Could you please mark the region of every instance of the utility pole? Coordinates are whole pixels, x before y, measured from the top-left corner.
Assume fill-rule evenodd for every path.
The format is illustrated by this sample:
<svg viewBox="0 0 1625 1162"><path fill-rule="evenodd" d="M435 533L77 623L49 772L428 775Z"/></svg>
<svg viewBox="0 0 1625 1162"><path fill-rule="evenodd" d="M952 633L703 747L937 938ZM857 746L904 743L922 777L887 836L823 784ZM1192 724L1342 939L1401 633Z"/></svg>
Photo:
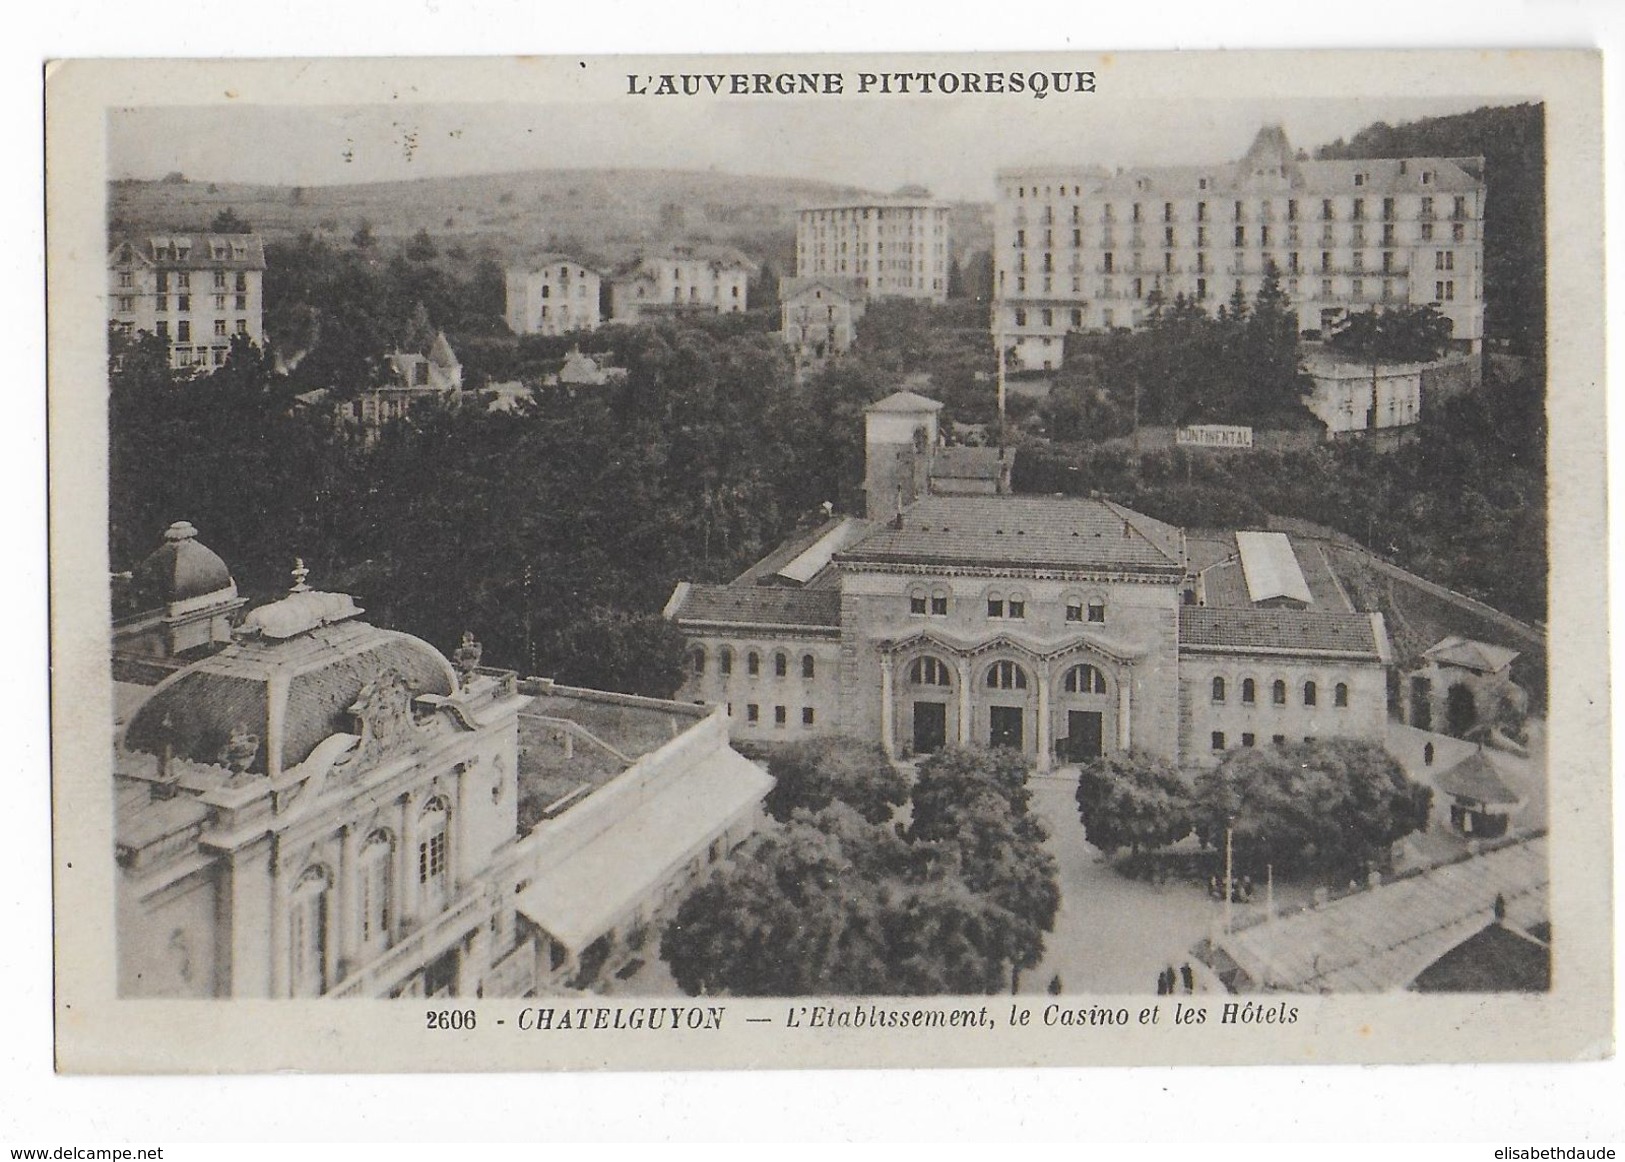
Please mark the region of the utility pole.
<svg viewBox="0 0 1625 1162"><path fill-rule="evenodd" d="M1225 835L1225 866L1223 890L1223 925L1224 931L1227 936L1232 932L1233 862L1233 828L1228 820Z"/></svg>

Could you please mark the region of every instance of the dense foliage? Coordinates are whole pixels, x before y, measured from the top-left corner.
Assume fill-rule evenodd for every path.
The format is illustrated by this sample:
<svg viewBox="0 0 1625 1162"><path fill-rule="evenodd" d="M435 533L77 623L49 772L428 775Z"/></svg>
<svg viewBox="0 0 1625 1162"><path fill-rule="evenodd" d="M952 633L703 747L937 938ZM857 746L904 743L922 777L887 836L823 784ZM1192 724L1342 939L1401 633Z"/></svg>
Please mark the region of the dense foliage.
<svg viewBox="0 0 1625 1162"><path fill-rule="evenodd" d="M775 749L768 757L768 769L776 784L763 803L771 817L786 823L797 810L817 812L837 801L849 806L870 823L885 823L891 819L894 809L908 801L908 785L878 744L840 735L804 740Z"/></svg>
<svg viewBox="0 0 1625 1162"><path fill-rule="evenodd" d="M1136 855L1143 848L1159 847L1180 840L1191 832L1190 785L1173 763L1159 756L1136 750L1100 756L1083 765L1075 798L1089 842L1109 856L1125 846Z"/></svg>
<svg viewBox="0 0 1625 1162"><path fill-rule="evenodd" d="M1311 871L1331 876L1359 874L1383 862L1389 848L1402 837L1427 828L1432 790L1411 780L1380 744L1363 740L1331 739L1280 747L1235 749L1227 753L1219 766L1196 777L1190 806L1198 835L1210 846L1222 846L1227 825L1231 829L1237 869L1261 872L1267 863L1283 871Z"/></svg>
<svg viewBox="0 0 1625 1162"><path fill-rule="evenodd" d="M1069 336L1065 361L1041 410L1052 432L1062 436L1100 438L1126 434L1135 424L1172 426L1201 422L1248 424L1266 427L1304 428L1317 424L1302 402L1314 385L1300 364L1297 318L1272 269L1252 302L1239 293L1210 315L1199 302L1181 295L1167 303L1155 290L1147 299L1145 319L1138 328Z"/></svg>
<svg viewBox="0 0 1625 1162"><path fill-rule="evenodd" d="M1217 455L1174 449L1134 455L1126 448L1027 440L1014 464L1015 490L1037 494L1103 492L1120 502L1182 527L1260 527L1268 514L1305 519L1347 535L1406 568L1528 621L1545 621L1547 595L1544 376L1537 367L1522 369L1491 361L1482 389L1425 409L1413 441L1386 453L1361 442L1322 444L1303 451L1254 451L1245 455Z"/></svg>
<svg viewBox="0 0 1625 1162"><path fill-rule="evenodd" d="M1382 310L1370 310L1346 315L1329 337L1328 345L1335 352L1360 362L1381 363L1416 363L1437 359L1447 350L1452 330L1450 320L1431 306L1397 306Z"/></svg>
<svg viewBox="0 0 1625 1162"><path fill-rule="evenodd" d="M963 751L946 753L924 764L913 807L930 825L903 829L871 823L839 800L817 812L797 809L786 823L757 834L684 901L662 937L661 954L684 990L756 995L918 995L997 992L1009 986L1012 972L1037 963L1060 900L1055 865L1042 847L1043 829L1025 812L1024 770L1015 756ZM967 794L951 803L940 792L953 785Z"/></svg>

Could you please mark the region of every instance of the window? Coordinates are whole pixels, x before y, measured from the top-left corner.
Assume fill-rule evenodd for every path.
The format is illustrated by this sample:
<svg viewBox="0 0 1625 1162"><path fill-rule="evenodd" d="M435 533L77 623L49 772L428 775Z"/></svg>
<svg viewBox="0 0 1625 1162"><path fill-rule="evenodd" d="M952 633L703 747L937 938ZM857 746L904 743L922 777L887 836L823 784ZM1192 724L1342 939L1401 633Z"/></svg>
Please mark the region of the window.
<svg viewBox="0 0 1625 1162"><path fill-rule="evenodd" d="M1020 596L1012 596L1009 600L1007 606L1007 616L1011 619L1024 619L1025 599Z"/></svg>
<svg viewBox="0 0 1625 1162"><path fill-rule="evenodd" d="M449 861L448 836L449 804L445 798L437 796L428 801L418 822L418 878L424 919L430 917L444 905L446 899Z"/></svg>
<svg viewBox="0 0 1625 1162"><path fill-rule="evenodd" d="M1244 705L1253 705L1256 701L1256 683L1254 679L1250 678L1246 678L1242 680L1241 700Z"/></svg>
<svg viewBox="0 0 1625 1162"><path fill-rule="evenodd" d="M1222 703L1226 701L1226 683L1223 677L1215 676L1211 682L1211 701L1215 703Z"/></svg>
<svg viewBox="0 0 1625 1162"><path fill-rule="evenodd" d="M927 614L927 603L928 599L925 593L922 592L918 593L914 593L910 595L910 611L911 615L923 616Z"/></svg>
<svg viewBox="0 0 1625 1162"><path fill-rule="evenodd" d="M774 673L776 678L783 678L787 677L788 671L788 655L781 651L774 655Z"/></svg>
<svg viewBox="0 0 1625 1162"><path fill-rule="evenodd" d="M993 664L987 672L986 684L989 688L1005 690L1024 690L1028 688L1028 679L1025 670L1012 661L1002 660Z"/></svg>
<svg viewBox="0 0 1625 1162"><path fill-rule="evenodd" d="M931 614L934 616L946 616L948 612L948 596L944 593L933 593L931 600Z"/></svg>
<svg viewBox="0 0 1625 1162"><path fill-rule="evenodd" d="M190 341L191 335L191 326L189 320L180 320L177 325L177 338L178 342L185 343Z"/></svg>
<svg viewBox="0 0 1625 1162"><path fill-rule="evenodd" d="M117 309L123 312L134 311L134 296L118 296L117 301Z"/></svg>
<svg viewBox="0 0 1625 1162"><path fill-rule="evenodd" d="M1349 704L1349 690L1347 684L1339 682L1334 686L1334 705L1339 708L1346 708Z"/></svg>
<svg viewBox="0 0 1625 1162"><path fill-rule="evenodd" d="M167 320L158 320L156 323L156 332L159 337L167 341L170 336L170 332L169 325Z"/></svg>
<svg viewBox="0 0 1625 1162"><path fill-rule="evenodd" d="M1065 621L1080 623L1084 621L1085 608L1081 599L1068 599L1065 608Z"/></svg>
<svg viewBox="0 0 1625 1162"><path fill-rule="evenodd" d="M1287 701L1287 694L1286 683L1282 680L1278 679L1274 681L1272 688L1272 702L1276 705L1284 706Z"/></svg>
<svg viewBox="0 0 1625 1162"><path fill-rule="evenodd" d="M219 290L224 290L227 286L227 280L225 271L215 271L213 278L213 286Z"/></svg>
<svg viewBox="0 0 1625 1162"><path fill-rule="evenodd" d="M1234 228L1234 245L1241 248L1245 243L1245 234L1246 230L1245 226L1239 225Z"/></svg>
<svg viewBox="0 0 1625 1162"><path fill-rule="evenodd" d="M990 618L1003 618L1005 615L1005 604L1003 598L998 596L989 596L987 600L987 616Z"/></svg>
<svg viewBox="0 0 1625 1162"><path fill-rule="evenodd" d="M1321 217L1323 221L1331 221L1335 220L1335 216L1332 199L1322 199Z"/></svg>
<svg viewBox="0 0 1625 1162"><path fill-rule="evenodd" d="M159 293L155 299L155 310L159 312L165 312L168 308L168 300L167 295Z"/></svg>
<svg viewBox="0 0 1625 1162"><path fill-rule="evenodd" d="M237 294L235 297L234 306L236 310L247 310L247 296L243 294Z"/></svg>
<svg viewBox="0 0 1625 1162"><path fill-rule="evenodd" d="M689 659L691 672L694 677L703 677L705 672L706 658L704 648L696 648L690 652Z"/></svg>
<svg viewBox="0 0 1625 1162"><path fill-rule="evenodd" d="M804 655L802 659L801 669L803 679L814 679L816 674L816 663L814 655L809 653Z"/></svg>
<svg viewBox="0 0 1625 1162"><path fill-rule="evenodd" d="M1211 735L1211 749L1216 752L1223 751L1226 747L1225 733L1221 731L1214 731Z"/></svg>
<svg viewBox="0 0 1625 1162"><path fill-rule="evenodd" d="M363 946L375 945L388 939L392 916L392 844L388 833L380 830L371 833L364 843L359 860L360 939Z"/></svg>
<svg viewBox="0 0 1625 1162"><path fill-rule="evenodd" d="M213 327L213 332L216 337L225 337L227 334L227 324L224 318L214 320Z"/></svg>
<svg viewBox="0 0 1625 1162"><path fill-rule="evenodd" d="M169 288L169 281L168 272L164 271L159 271L156 275L156 290L161 293L167 292Z"/></svg>
<svg viewBox="0 0 1625 1162"><path fill-rule="evenodd" d="M746 709L747 713L747 722L753 725L758 723L760 717L758 704L751 703L747 705Z"/></svg>
<svg viewBox="0 0 1625 1162"><path fill-rule="evenodd" d="M787 707L780 705L774 707L774 722L775 728L782 728L786 726L787 722Z"/></svg>
<svg viewBox="0 0 1625 1162"><path fill-rule="evenodd" d="M909 680L913 685L947 686L951 685L950 669L947 665L935 657L922 657L914 661L909 670Z"/></svg>
<svg viewBox="0 0 1625 1162"><path fill-rule="evenodd" d="M1104 675L1095 667L1088 664L1079 664L1068 670L1063 681L1064 692L1071 694L1103 694L1107 693Z"/></svg>
<svg viewBox="0 0 1625 1162"><path fill-rule="evenodd" d="M1255 746L1256 738L1255 734L1248 732L1244 732L1241 737L1241 746L1251 748Z"/></svg>
<svg viewBox="0 0 1625 1162"><path fill-rule="evenodd" d="M802 724L809 727L814 725L815 719L815 712L813 707L804 707L802 710Z"/></svg>
<svg viewBox="0 0 1625 1162"><path fill-rule="evenodd" d="M733 652L731 648L723 645L718 654L719 673L724 676L730 676L733 671Z"/></svg>
<svg viewBox="0 0 1625 1162"><path fill-rule="evenodd" d="M1277 747L1285 746L1285 736L1281 734L1272 735L1272 744Z"/></svg>
<svg viewBox="0 0 1625 1162"><path fill-rule="evenodd" d="M1317 689L1315 681L1306 681L1303 687L1303 704L1306 706L1315 706L1317 703Z"/></svg>
<svg viewBox="0 0 1625 1162"><path fill-rule="evenodd" d="M294 997L312 997L321 995L327 989L328 905L329 876L324 868L314 867L304 872L294 886L289 911L290 989Z"/></svg>
<svg viewBox="0 0 1625 1162"><path fill-rule="evenodd" d="M133 287L133 273L129 271L120 271L118 277L118 285L122 288Z"/></svg>

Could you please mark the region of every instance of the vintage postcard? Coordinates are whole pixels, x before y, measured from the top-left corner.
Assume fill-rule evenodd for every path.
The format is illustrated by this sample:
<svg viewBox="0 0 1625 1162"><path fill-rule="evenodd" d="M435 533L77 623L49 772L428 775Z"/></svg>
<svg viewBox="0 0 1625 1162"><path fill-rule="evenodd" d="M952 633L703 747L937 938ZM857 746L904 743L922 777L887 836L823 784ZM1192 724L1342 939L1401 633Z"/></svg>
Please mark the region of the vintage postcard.
<svg viewBox="0 0 1625 1162"><path fill-rule="evenodd" d="M1601 59L1587 51L59 62L47 77L57 1057L70 1073L1573 1060L1612 1053L1613 989L1603 405Z"/></svg>

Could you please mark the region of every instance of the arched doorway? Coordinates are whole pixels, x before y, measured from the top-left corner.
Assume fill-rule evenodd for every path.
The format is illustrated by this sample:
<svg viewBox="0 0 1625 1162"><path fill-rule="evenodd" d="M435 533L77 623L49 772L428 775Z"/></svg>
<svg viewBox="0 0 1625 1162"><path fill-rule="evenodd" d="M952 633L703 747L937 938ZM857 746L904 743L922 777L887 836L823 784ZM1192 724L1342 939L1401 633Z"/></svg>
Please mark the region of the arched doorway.
<svg viewBox="0 0 1625 1162"><path fill-rule="evenodd" d="M1005 747L1026 753L1028 749L1027 711L1030 694L1034 687L1030 673L1021 663L1008 659L1000 659L989 664L983 674L983 690L987 705L987 744L992 747Z"/></svg>
<svg viewBox="0 0 1625 1162"><path fill-rule="evenodd" d="M1065 668L1059 682L1054 728L1057 754L1067 762L1085 762L1103 755L1109 747L1115 701L1112 692L1112 685L1103 670L1090 662L1074 662Z"/></svg>
<svg viewBox="0 0 1625 1162"><path fill-rule="evenodd" d="M932 753L945 747L951 738L958 737L953 693L954 669L945 661L933 655L920 655L909 662L905 668L904 697L904 729L911 740L913 754Z"/></svg>

